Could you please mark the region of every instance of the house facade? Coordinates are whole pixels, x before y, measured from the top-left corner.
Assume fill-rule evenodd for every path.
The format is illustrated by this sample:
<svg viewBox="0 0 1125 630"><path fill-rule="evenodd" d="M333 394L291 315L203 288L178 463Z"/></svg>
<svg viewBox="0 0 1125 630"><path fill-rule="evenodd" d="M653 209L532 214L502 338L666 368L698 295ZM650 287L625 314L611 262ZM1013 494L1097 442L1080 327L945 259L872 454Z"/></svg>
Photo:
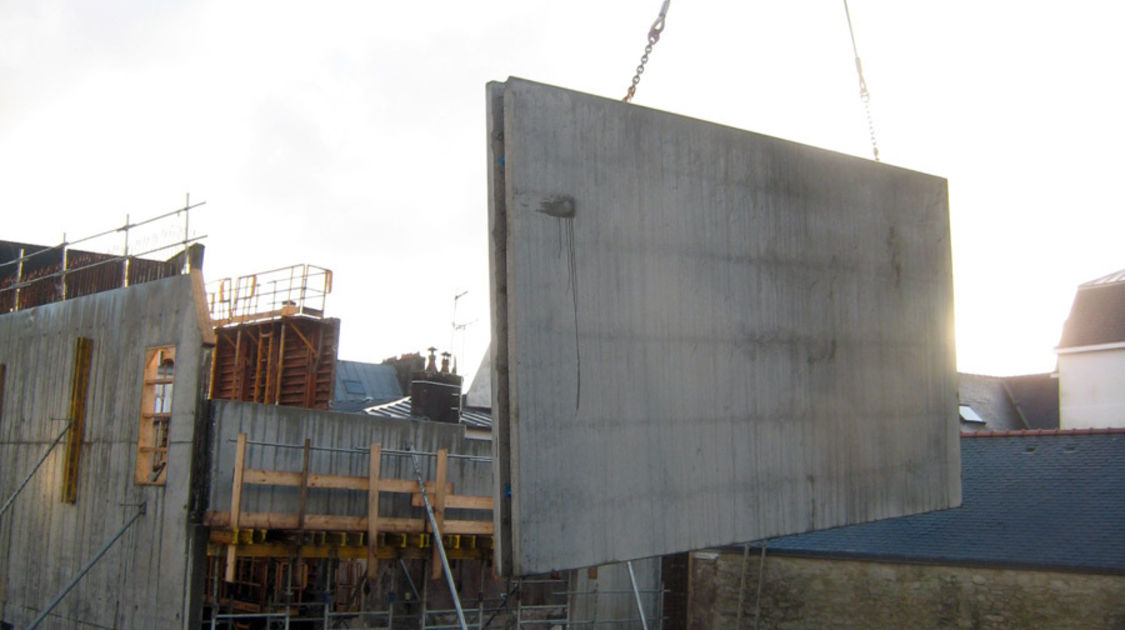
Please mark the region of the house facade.
<svg viewBox="0 0 1125 630"><path fill-rule="evenodd" d="M1061 428L1086 428L1125 427L1125 269L1079 285L1057 349Z"/></svg>

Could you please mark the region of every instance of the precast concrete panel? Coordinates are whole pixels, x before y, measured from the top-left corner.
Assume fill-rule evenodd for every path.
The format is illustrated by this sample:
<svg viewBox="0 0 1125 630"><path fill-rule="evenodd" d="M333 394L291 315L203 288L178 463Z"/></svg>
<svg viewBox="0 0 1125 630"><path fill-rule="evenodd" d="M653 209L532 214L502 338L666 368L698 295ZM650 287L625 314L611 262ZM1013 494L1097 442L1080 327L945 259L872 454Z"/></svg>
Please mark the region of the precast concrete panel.
<svg viewBox="0 0 1125 630"><path fill-rule="evenodd" d="M961 503L947 187L944 179L749 132L513 78L487 87L493 335L493 397L497 492L497 559L501 572L520 575L603 564L952 507Z"/></svg>
<svg viewBox="0 0 1125 630"><path fill-rule="evenodd" d="M202 276L195 270L191 276L177 276L0 314L0 364L6 365L4 395L0 411L0 502L15 497L0 521L0 620L21 629L30 623L143 503L146 511L58 604L41 627L62 629L95 628L199 628L206 549L198 543L202 526L191 512L201 508L197 451L207 442L206 416L201 411L210 354L210 323L206 318ZM168 426L166 482L160 486L135 483L139 424L142 406L147 348L176 346L171 412ZM65 462L63 448L47 449L66 426L76 338L92 341L92 356L74 503L59 500Z"/></svg>

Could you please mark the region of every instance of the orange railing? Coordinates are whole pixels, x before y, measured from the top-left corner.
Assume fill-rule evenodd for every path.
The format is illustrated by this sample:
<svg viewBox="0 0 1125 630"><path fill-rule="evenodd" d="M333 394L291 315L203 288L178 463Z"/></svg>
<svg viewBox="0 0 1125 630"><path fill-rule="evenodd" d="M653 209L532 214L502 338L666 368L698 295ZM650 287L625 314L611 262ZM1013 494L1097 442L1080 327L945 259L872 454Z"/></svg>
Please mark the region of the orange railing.
<svg viewBox="0 0 1125 630"><path fill-rule="evenodd" d="M266 320L289 316L323 317L326 297L332 290L332 270L306 264L300 264L240 277L236 279L227 278L210 283L208 291L208 304L213 325L218 327L230 324Z"/></svg>

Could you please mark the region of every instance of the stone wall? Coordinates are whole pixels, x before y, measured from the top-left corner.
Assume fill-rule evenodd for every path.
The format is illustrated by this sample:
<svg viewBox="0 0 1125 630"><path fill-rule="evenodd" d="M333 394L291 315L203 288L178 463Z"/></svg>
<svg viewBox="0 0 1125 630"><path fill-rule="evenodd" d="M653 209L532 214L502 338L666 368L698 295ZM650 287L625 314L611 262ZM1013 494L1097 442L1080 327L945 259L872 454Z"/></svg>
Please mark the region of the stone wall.
<svg viewBox="0 0 1125 630"><path fill-rule="evenodd" d="M760 558L755 549L744 566L742 552L692 553L689 601L689 629L736 628L741 568L746 568L741 628L761 629L848 628L864 629L947 628L981 630L1023 628L1125 629L1125 576L1006 569L972 568L770 556L767 550L757 626L755 620L758 599Z"/></svg>

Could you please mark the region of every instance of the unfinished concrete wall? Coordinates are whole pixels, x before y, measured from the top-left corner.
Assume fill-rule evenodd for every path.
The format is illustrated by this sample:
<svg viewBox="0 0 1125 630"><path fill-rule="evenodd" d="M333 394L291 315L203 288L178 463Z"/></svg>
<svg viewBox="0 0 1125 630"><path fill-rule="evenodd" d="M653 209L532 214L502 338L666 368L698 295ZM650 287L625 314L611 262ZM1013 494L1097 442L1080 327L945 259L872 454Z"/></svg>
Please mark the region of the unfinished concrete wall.
<svg viewBox="0 0 1125 630"><path fill-rule="evenodd" d="M197 415L209 351L202 343L210 328L200 326L196 298L202 299L202 278L181 276L0 315L0 364L6 365L3 404L0 410L0 498L8 498L67 424L76 338L92 339L92 358L74 504L60 501L65 447L55 448L0 522L0 619L21 628L33 619L94 554L145 503L147 511L66 597L41 628L196 628L202 549L195 547L197 530L188 515L195 506L191 492L193 451L202 417ZM166 485L136 485L134 478L146 347L176 345Z"/></svg>
<svg viewBox="0 0 1125 630"><path fill-rule="evenodd" d="M497 445L498 559L504 571L521 574L607 563L955 506L960 500L951 272L946 182L939 178L734 129L517 79L488 87L495 440Z"/></svg>
<svg viewBox="0 0 1125 630"><path fill-rule="evenodd" d="M248 433L245 467L268 470L301 471L303 464L303 445L306 438L310 441L309 471L315 473L363 477L368 476L369 448L372 443L382 443L381 476L385 478L415 479L411 458L386 452L411 447L424 454L447 448L451 454L489 457L492 445L490 441L465 438L463 425L411 420L385 419L362 415L230 401L214 400L212 404L214 438L211 448L209 510L230 510L236 440L239 433ZM288 487L244 485L241 508L246 512L295 514L299 511L300 489ZM346 516L367 515L367 492L359 491L309 489L307 513ZM450 457L447 473L457 495L492 496L492 469L489 463ZM424 516L424 510L409 507L409 495L380 497L380 514L400 516ZM419 465L426 480L435 478L435 458L419 455ZM447 519L461 518L459 510L447 509Z"/></svg>
<svg viewBox="0 0 1125 630"><path fill-rule="evenodd" d="M742 627L775 630L815 628L863 629L938 628L984 630L1018 628L1116 630L1125 626L1125 576L1044 571L903 564L774 556L767 554L759 598L759 557L753 552L745 566ZM693 557L689 625L690 629L735 628L743 563L741 553L707 553Z"/></svg>

